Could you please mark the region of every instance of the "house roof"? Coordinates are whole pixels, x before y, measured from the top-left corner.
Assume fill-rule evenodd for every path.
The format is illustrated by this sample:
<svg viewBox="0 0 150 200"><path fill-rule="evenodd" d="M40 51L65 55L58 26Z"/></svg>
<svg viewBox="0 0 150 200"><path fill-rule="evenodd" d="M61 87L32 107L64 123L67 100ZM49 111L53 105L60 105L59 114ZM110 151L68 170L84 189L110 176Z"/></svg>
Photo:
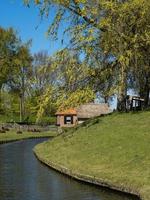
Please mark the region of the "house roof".
<svg viewBox="0 0 150 200"><path fill-rule="evenodd" d="M109 104L104 103L100 104L90 103L86 104L84 104L78 107L77 110L77 114L78 118L91 118L99 116L102 114L107 114L112 112L108 105Z"/></svg>
<svg viewBox="0 0 150 200"><path fill-rule="evenodd" d="M56 115L77 115L77 113L76 109L71 109L73 108L69 109L68 109L64 111L60 111L56 112Z"/></svg>
<svg viewBox="0 0 150 200"><path fill-rule="evenodd" d="M108 105L109 104L104 103L100 104L90 103L86 103L88 104L84 104L80 106L76 109L73 108L65 110L66 111L59 111L55 114L58 115L77 115L78 118L82 118L86 119L96 117L101 115L102 114L107 114L112 112L112 111Z"/></svg>

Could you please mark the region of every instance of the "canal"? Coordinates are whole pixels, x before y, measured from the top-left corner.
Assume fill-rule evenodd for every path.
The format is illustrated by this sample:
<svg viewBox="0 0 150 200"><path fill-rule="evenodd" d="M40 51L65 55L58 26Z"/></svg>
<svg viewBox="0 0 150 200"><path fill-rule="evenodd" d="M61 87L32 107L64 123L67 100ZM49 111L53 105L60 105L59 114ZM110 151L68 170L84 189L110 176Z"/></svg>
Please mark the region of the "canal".
<svg viewBox="0 0 150 200"><path fill-rule="evenodd" d="M45 140L46 139L39 139L35 140L27 140L16 142L0 145L0 200L139 200L136 198L123 194L104 189L104 188L97 187L82 183L81 183L50 169L39 162L34 155L32 150L35 145Z"/></svg>

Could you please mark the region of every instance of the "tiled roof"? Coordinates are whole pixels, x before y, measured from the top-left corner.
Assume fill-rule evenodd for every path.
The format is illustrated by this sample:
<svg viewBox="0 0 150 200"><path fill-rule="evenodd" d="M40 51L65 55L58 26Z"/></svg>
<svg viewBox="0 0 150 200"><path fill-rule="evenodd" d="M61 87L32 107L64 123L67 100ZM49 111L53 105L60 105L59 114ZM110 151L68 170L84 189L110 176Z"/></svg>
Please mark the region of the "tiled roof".
<svg viewBox="0 0 150 200"><path fill-rule="evenodd" d="M68 109L64 111L60 111L56 112L56 115L77 115L77 113L76 109Z"/></svg>
<svg viewBox="0 0 150 200"><path fill-rule="evenodd" d="M102 114L107 114L112 112L112 111L108 105L109 104L103 103L99 104L91 103L86 103L88 104L84 104L80 106L76 109L73 108L65 110L66 111L59 111L55 114L58 115L77 115L78 118L92 118L98 116L100 116Z"/></svg>
<svg viewBox="0 0 150 200"><path fill-rule="evenodd" d="M84 104L78 107L77 110L77 114L78 118L91 118L99 116L103 114L107 114L112 112L109 106L107 105L109 104L103 103L99 104L91 103L87 103L89 104Z"/></svg>

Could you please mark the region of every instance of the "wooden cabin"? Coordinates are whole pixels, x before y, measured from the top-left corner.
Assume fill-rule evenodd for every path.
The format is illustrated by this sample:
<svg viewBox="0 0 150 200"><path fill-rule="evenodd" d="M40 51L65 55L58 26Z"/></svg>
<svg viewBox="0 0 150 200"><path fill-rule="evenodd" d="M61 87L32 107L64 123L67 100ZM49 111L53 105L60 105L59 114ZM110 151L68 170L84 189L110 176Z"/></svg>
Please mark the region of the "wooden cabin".
<svg viewBox="0 0 150 200"><path fill-rule="evenodd" d="M66 127L71 127L76 125L77 123L77 111L74 109L67 109L67 110L58 112L56 113L57 119L57 126Z"/></svg>
<svg viewBox="0 0 150 200"><path fill-rule="evenodd" d="M73 109L69 109L64 111L58 112L56 113L57 121L57 125L63 127L72 127L78 124L80 124L84 122L85 120L99 116L103 114L107 114L112 112L108 105L109 104L101 103L103 104L87 103L89 104L84 104L78 107Z"/></svg>

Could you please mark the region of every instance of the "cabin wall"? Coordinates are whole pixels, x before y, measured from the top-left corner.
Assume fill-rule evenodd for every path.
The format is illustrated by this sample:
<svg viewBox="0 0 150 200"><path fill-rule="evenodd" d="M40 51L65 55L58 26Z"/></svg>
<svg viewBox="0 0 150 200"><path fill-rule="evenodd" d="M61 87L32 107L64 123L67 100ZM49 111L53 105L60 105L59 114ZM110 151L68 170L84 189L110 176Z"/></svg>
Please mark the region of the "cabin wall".
<svg viewBox="0 0 150 200"><path fill-rule="evenodd" d="M63 123L65 122L65 116L63 115L58 115L57 118L57 125L61 126L62 127L72 127L76 125L77 125L77 116L75 115L71 116L73 117L73 124L67 124ZM69 116L70 116L70 115L69 114Z"/></svg>

